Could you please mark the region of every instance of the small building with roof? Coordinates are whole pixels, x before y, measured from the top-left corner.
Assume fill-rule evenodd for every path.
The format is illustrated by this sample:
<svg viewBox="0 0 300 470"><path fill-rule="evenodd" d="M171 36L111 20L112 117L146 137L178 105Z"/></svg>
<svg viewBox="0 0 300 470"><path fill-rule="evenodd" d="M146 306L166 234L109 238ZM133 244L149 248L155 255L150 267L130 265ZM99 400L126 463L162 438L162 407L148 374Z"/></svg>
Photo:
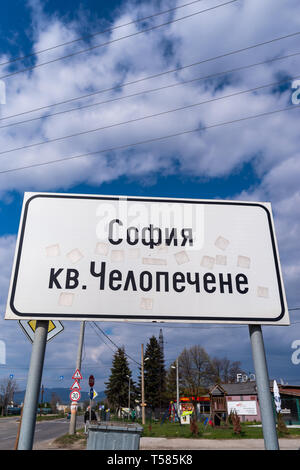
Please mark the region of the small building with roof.
<svg viewBox="0 0 300 470"><path fill-rule="evenodd" d="M254 380L244 382L240 382L223 384L217 384L210 389L210 411L212 420L218 424L219 419L226 421L231 411L236 411L242 422L251 421L261 421L261 416L256 381ZM279 391L281 399L281 411L287 424L300 424L300 385L278 384ZM270 383L270 392L273 399L273 379ZM275 405L274 412L275 414Z"/></svg>

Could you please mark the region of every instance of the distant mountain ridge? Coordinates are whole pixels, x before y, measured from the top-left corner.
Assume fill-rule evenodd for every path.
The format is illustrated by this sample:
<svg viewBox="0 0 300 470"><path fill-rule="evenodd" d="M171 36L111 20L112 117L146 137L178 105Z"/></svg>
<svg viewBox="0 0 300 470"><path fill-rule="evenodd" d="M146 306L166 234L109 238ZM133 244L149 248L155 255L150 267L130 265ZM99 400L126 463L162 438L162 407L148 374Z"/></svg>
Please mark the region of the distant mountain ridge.
<svg viewBox="0 0 300 470"><path fill-rule="evenodd" d="M69 388L44 388L43 401L46 402L50 402L54 393L57 396L62 404L70 404L70 392L71 392ZM25 394L25 390L14 393L14 401L20 405L24 400ZM80 391L81 395L80 403L89 399L89 393L86 391ZM97 401L105 400L106 396L104 391L97 392L98 394L96 398L96 402ZM39 401L41 401L41 392L40 394Z"/></svg>

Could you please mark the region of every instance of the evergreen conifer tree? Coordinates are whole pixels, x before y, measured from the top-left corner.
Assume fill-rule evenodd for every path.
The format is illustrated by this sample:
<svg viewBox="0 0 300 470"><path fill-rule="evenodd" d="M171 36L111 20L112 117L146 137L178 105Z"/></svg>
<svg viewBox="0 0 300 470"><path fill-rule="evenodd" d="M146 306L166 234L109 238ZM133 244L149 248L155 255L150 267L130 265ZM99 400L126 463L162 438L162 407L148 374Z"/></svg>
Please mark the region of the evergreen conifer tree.
<svg viewBox="0 0 300 470"><path fill-rule="evenodd" d="M132 373L129 367L127 357L126 357L124 348L118 348L114 355L111 369L111 373L108 382L105 383L106 386L105 393L111 407L117 410L123 407L128 407L129 381L130 379L130 384L132 395L135 391L135 387L134 383L131 378Z"/></svg>
<svg viewBox="0 0 300 470"><path fill-rule="evenodd" d="M144 361L144 374L145 400L147 405L153 409L165 406L164 405L165 399L165 378L166 374L165 371L163 354L155 336L152 336L147 344L144 357L148 359Z"/></svg>

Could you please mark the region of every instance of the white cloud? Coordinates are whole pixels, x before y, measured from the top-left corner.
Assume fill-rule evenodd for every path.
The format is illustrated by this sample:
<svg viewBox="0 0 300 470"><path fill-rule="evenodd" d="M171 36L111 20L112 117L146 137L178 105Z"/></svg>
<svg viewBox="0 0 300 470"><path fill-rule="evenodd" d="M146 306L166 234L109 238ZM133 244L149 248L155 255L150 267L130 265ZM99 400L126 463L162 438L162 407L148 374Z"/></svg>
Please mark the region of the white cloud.
<svg viewBox="0 0 300 470"><path fill-rule="evenodd" d="M229 5L147 33L110 44L87 53L49 64L7 79L8 96L4 114L9 115L81 95L90 91L105 89L115 85L224 53L281 35L286 24L292 32L298 29L292 6L279 5L275 13L272 2L260 2L255 0L248 6ZM0 186L2 190L46 189L53 190L58 187L68 188L82 181L93 184L113 180L123 175L136 176L136 159L142 160L146 151L148 164L139 166L138 176L161 171L161 160L167 161L170 173L179 161L180 172L212 177L226 175L258 154L263 154L268 165L268 155L282 151L296 142L297 128L293 113L284 114L222 127L172 139L164 143L156 143L135 149L129 156L127 151L116 151L115 158L118 162L113 171L110 166L111 153L104 154L0 176ZM2 151L87 130L110 125L228 94L276 80L278 70L293 75L296 58L241 72L218 92L214 88L219 81L201 82L124 100L2 130L1 147ZM249 94L158 117L153 118L0 156L3 170L135 142L250 115L284 106L289 101L289 91L279 97L267 90L263 93ZM95 103L113 96L120 96L198 76L204 75L264 59L294 50L295 39L286 41L208 63L201 66L111 92L97 95L81 102ZM50 18L41 12L40 2L30 2L33 7L34 40L33 49L37 51L77 37L78 23L67 24L57 16ZM141 24L134 24L93 38L90 42L91 46L140 31ZM143 4L132 8L130 2L120 17L116 17L115 26L133 21L140 10L145 15L153 13L153 7ZM37 56L36 65L88 46L76 43ZM176 11L173 19L212 6L207 1ZM162 45L167 43L176 45L169 55ZM52 108L51 112L72 107L73 103L62 107ZM155 20L155 24L166 22L166 15ZM271 11L274 22L267 22ZM284 24L281 18L288 18L290 22ZM28 118L33 115L25 115L15 120ZM252 20L255 16L255 29ZM97 173L102 176L95 179Z"/></svg>

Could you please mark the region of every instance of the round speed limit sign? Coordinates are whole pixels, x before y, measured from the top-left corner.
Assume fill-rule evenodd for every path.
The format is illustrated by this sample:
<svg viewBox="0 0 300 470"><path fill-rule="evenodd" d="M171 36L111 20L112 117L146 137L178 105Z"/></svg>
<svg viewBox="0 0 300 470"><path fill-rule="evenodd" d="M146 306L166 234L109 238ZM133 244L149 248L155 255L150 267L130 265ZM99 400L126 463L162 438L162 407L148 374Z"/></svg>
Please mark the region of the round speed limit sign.
<svg viewBox="0 0 300 470"><path fill-rule="evenodd" d="M71 401L76 401L80 400L80 398L81 396L79 391L75 390L74 390L70 393L70 397Z"/></svg>

